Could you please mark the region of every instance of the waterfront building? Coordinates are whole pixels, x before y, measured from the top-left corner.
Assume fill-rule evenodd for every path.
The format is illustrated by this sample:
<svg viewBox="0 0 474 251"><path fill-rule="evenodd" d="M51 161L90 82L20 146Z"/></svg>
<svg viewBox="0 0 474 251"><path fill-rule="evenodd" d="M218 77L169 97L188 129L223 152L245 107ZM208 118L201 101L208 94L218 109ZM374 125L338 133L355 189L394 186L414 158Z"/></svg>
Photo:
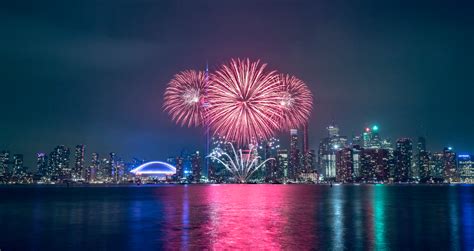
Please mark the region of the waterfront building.
<svg viewBox="0 0 474 251"><path fill-rule="evenodd" d="M277 173L276 178L279 180L284 181L288 179L288 169L289 161L288 150L286 149L281 149L277 151Z"/></svg>
<svg viewBox="0 0 474 251"><path fill-rule="evenodd" d="M26 177L27 173L25 168L24 165L24 161L23 154L14 154L12 159L13 165L12 175L17 181L21 181L22 180Z"/></svg>
<svg viewBox="0 0 474 251"><path fill-rule="evenodd" d="M10 160L10 153L7 151L4 150L0 151L0 183L4 183L8 182L10 172L9 168Z"/></svg>
<svg viewBox="0 0 474 251"><path fill-rule="evenodd" d="M443 164L444 176L444 180L448 182L455 182L459 181L459 178L457 170L456 161L456 154L452 149L451 147L445 147L443 150Z"/></svg>
<svg viewBox="0 0 474 251"><path fill-rule="evenodd" d="M69 161L70 151L67 147L63 145L60 145L53 149L54 150L50 153L49 158L48 169L49 173L48 175L52 180L65 179L70 179L71 175L71 171L69 167Z"/></svg>
<svg viewBox="0 0 474 251"><path fill-rule="evenodd" d="M474 182L474 157L473 155L465 154L462 154L458 155L458 168L460 176L460 181L464 183L468 183L473 184Z"/></svg>
<svg viewBox="0 0 474 251"><path fill-rule="evenodd" d="M442 152L436 152L431 155L430 162L430 175L432 179L436 182L441 182L444 178L444 160L443 162L444 157Z"/></svg>
<svg viewBox="0 0 474 251"><path fill-rule="evenodd" d="M339 128L335 125L331 125L327 127L328 133L328 137L322 139L319 145L318 156L318 164L320 171L324 176L325 180L332 180L336 178L336 152L340 149L347 146L347 137L339 135Z"/></svg>
<svg viewBox="0 0 474 251"><path fill-rule="evenodd" d="M86 180L89 182L95 182L100 174L100 162L99 155L97 152L93 152L92 155L90 165L87 172L86 173Z"/></svg>
<svg viewBox="0 0 474 251"><path fill-rule="evenodd" d="M396 145L396 149L394 153L395 162L394 179L395 182L408 182L409 180L410 169L412 161L412 143L411 139L407 138L402 138L397 140Z"/></svg>
<svg viewBox="0 0 474 251"><path fill-rule="evenodd" d="M344 183L349 183L353 181L354 165L352 148L346 147L339 149L336 153L336 181Z"/></svg>
<svg viewBox="0 0 474 251"><path fill-rule="evenodd" d="M72 174L72 178L75 180L84 180L85 178L84 162L85 146L83 145L77 145L75 149L75 159L74 168Z"/></svg>
<svg viewBox="0 0 474 251"><path fill-rule="evenodd" d="M363 148L361 152L360 169L360 177L361 181L366 182L387 182L389 179L389 149L371 148L364 149Z"/></svg>
<svg viewBox="0 0 474 251"><path fill-rule="evenodd" d="M292 180L296 180L297 177L301 170L301 162L300 151L298 148L298 133L297 129L291 129L290 132L290 156L288 168L288 179Z"/></svg>
<svg viewBox="0 0 474 251"><path fill-rule="evenodd" d="M191 155L191 165L192 177L192 181L196 182L200 182L201 178L201 167L202 169L201 161L201 157L199 151L197 151Z"/></svg>
<svg viewBox="0 0 474 251"><path fill-rule="evenodd" d="M36 165L37 174L41 177L46 177L48 172L48 161L47 154L43 153L38 153L36 154L37 158Z"/></svg>

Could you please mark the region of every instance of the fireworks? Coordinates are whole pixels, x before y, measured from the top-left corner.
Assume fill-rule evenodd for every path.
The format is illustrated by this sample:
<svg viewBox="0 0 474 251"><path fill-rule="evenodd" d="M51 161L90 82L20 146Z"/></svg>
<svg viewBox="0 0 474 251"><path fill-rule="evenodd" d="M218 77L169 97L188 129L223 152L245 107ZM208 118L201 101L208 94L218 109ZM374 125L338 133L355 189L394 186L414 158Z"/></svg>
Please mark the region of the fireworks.
<svg viewBox="0 0 474 251"><path fill-rule="evenodd" d="M205 114L205 108L204 103L206 83L206 76L205 72L190 70L177 73L169 83L164 95L164 108L171 116L173 121L174 121L182 126L187 125L188 127L201 125L203 123Z"/></svg>
<svg viewBox="0 0 474 251"><path fill-rule="evenodd" d="M281 96L280 103L282 110L282 114L280 122L281 129L286 130L294 128L298 128L307 122L310 115L312 107L312 96L311 92L304 82L297 78L293 76L281 74L279 77L280 86L282 94Z"/></svg>
<svg viewBox="0 0 474 251"><path fill-rule="evenodd" d="M309 118L312 108L312 96L311 92L304 82L294 76L278 74L274 71L266 71L266 64L262 64L258 61L252 62L248 60L232 59L228 64L224 64L207 78L207 73L191 70L184 71L175 75L168 85L164 97L164 108L171 116L173 121L181 125L194 126L206 125L213 133L241 146L251 143L255 143L259 140L266 140L274 136L277 130L286 130L299 127L306 123Z"/></svg>
<svg viewBox="0 0 474 251"><path fill-rule="evenodd" d="M220 148L217 149L207 157L211 158L215 160L221 164L234 176L237 181L241 183L245 183L249 180L253 173L261 167L267 162L271 160L276 160L273 158L269 158L263 161L260 161L260 157L256 154L256 149L254 145L250 144L249 149L244 152L240 148L237 152L231 142L225 142L230 145L232 150L231 154L229 154L225 151ZM233 158L230 156L233 155Z"/></svg>
<svg viewBox="0 0 474 251"><path fill-rule="evenodd" d="M281 100L278 76L275 71L265 72L266 64L239 59L240 60L231 60L230 64L225 64L212 75L208 98L209 102L208 121L214 133L224 136L227 140L235 142L240 145L248 144L260 138L267 139L274 135L275 131L280 128L279 121L282 117L280 102Z"/></svg>

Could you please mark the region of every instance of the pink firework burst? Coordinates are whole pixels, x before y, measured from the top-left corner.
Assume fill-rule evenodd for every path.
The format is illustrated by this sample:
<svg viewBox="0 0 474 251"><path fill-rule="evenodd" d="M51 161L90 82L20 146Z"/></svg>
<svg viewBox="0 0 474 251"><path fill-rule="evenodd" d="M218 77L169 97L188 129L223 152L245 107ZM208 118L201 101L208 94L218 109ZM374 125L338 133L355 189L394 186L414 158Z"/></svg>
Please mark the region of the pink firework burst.
<svg viewBox="0 0 474 251"><path fill-rule="evenodd" d="M280 104L282 108L282 114L280 122L281 128L283 130L298 128L303 125L308 121L312 109L313 101L311 92L303 81L293 76L281 74L279 75L279 79L281 91Z"/></svg>
<svg viewBox="0 0 474 251"><path fill-rule="evenodd" d="M249 59L243 60L238 59L236 60L232 59L230 63L222 65L215 73L211 75L211 84L209 87L208 98L209 102L208 119L209 124L214 133L223 136L229 141L233 141L240 145L244 145L253 142L258 139L267 139L274 135L276 130L279 129L279 122L281 115L281 100L278 76L275 71L267 72L265 70L266 64L262 64L258 61L251 63Z"/></svg>
<svg viewBox="0 0 474 251"><path fill-rule="evenodd" d="M164 110L168 112L171 116L173 121L182 126L186 125L189 127L202 125L204 121L205 111L204 101L205 97L206 79L206 75L204 72L191 70L187 70L176 74L172 80L169 83L165 91L164 98Z"/></svg>

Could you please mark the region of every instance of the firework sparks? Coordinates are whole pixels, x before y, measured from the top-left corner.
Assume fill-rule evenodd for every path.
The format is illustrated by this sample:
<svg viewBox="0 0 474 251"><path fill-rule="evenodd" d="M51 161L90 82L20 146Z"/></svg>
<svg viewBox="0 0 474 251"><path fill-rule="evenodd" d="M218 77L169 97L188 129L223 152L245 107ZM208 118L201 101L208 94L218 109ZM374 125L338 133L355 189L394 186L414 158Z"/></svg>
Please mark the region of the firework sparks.
<svg viewBox="0 0 474 251"><path fill-rule="evenodd" d="M248 150L244 154L242 148L236 151L232 143L228 142L225 143L230 145L232 150L231 154L229 154L225 151L219 148L208 156L206 156L215 160L221 164L241 183L246 183L255 172L263 166L267 162L271 160L276 160L273 158L269 158L260 163L260 157L256 153L256 147L250 143ZM230 156L233 155L233 158Z"/></svg>
<svg viewBox="0 0 474 251"><path fill-rule="evenodd" d="M164 108L171 116L173 121L182 126L186 125L189 127L202 125L204 121L205 111L204 101L205 97L206 77L204 72L191 70L187 70L176 74L172 80L169 83L164 96Z"/></svg>
<svg viewBox="0 0 474 251"><path fill-rule="evenodd" d="M213 74L211 76L211 84L209 88L208 97L209 102L208 121L215 134L224 135L227 140L235 142L239 145L247 144L261 138L267 139L274 135L276 129L280 128L279 123L281 112L278 75L273 71L269 72L265 72L266 64L260 64L259 61L239 60L231 60L230 64L225 64Z"/></svg>
<svg viewBox="0 0 474 251"><path fill-rule="evenodd" d="M311 92L304 82L297 78L293 76L281 74L279 77L281 92L280 104L282 108L282 114L280 122L281 129L284 130L295 128L298 128L306 123L310 115L313 103L312 98Z"/></svg>

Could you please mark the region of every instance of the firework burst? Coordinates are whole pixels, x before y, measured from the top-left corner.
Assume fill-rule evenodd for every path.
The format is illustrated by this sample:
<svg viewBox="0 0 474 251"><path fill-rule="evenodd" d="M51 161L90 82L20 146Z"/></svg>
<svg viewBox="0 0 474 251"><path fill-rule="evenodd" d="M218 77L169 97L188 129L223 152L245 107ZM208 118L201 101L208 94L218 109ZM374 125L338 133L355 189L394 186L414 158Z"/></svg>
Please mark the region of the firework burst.
<svg viewBox="0 0 474 251"><path fill-rule="evenodd" d="M269 158L261 162L261 158L256 153L256 146L251 144L247 147L250 148L244 153L242 149L236 150L231 142L226 142L226 144L230 145L232 151L229 153L220 148L217 149L207 157L215 160L219 163L223 165L234 177L237 181L241 183L245 183L251 178L252 174L261 168L267 162L276 159L272 158Z"/></svg>
<svg viewBox="0 0 474 251"><path fill-rule="evenodd" d="M205 99L206 75L204 72L191 70L186 70L175 75L173 79L169 83L165 91L163 109L169 113L173 121L182 126L186 125L189 127L202 125L204 121L205 111L204 101Z"/></svg>
<svg viewBox="0 0 474 251"><path fill-rule="evenodd" d="M232 141L240 145L248 144L260 138L267 139L274 135L276 129L279 129L279 122L281 115L279 88L278 76L275 71L267 72L265 70L266 64L262 64L258 61L251 63L249 59L243 60L237 59L225 64L213 74L211 76L211 84L208 91L209 109L207 116L209 124L214 132L225 137L227 140Z"/></svg>
<svg viewBox="0 0 474 251"><path fill-rule="evenodd" d="M313 101L311 92L304 82L297 78L293 76L281 74L279 75L280 89L281 94L280 103L282 114L280 122L280 129L285 130L294 128L298 128L306 123L309 118L312 108Z"/></svg>

